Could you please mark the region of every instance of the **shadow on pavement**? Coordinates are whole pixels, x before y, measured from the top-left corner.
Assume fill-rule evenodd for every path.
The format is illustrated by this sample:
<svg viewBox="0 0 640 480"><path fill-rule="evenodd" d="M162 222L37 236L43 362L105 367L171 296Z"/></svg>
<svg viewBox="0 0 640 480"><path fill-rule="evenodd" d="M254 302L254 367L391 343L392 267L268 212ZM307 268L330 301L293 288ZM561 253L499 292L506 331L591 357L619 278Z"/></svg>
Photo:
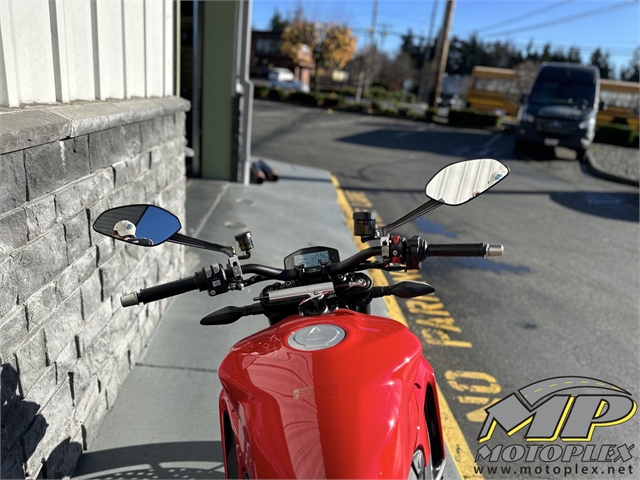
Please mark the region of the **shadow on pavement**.
<svg viewBox="0 0 640 480"><path fill-rule="evenodd" d="M548 195L551 200L565 207L575 210L579 212L610 219L634 222L640 222L638 206L640 197L638 193L622 192L605 192L585 191L569 192L547 191L522 191L492 190L484 193L490 195Z"/></svg>
<svg viewBox="0 0 640 480"><path fill-rule="evenodd" d="M225 478L221 442L217 441L193 441L189 442L176 442L138 445L84 453L78 462L73 478L84 479L116 479L121 478L136 479L208 479Z"/></svg>
<svg viewBox="0 0 640 480"><path fill-rule="evenodd" d="M511 265L494 259L458 257L452 257L447 265L447 268L461 268L473 270L478 270L489 271L500 275L504 273L517 274L526 274L531 273L531 268L525 265Z"/></svg>
<svg viewBox="0 0 640 480"><path fill-rule="evenodd" d="M426 151L443 155L465 156L466 153L471 153L481 147L491 136L486 133L475 133L471 131L460 132L424 131L418 131L414 129L379 129L368 132L340 138L336 141L372 147L417 151Z"/></svg>
<svg viewBox="0 0 640 480"><path fill-rule="evenodd" d="M548 195L553 202L579 212L604 218L634 222L640 222L638 206L640 199L639 193L623 192L573 191L517 190L504 190L497 188L485 192L481 195ZM398 193L421 194L421 191L414 189L375 188L351 187L347 184L342 184L343 190L355 190L364 192L379 193L387 192ZM429 228L424 232L431 233L442 233Z"/></svg>

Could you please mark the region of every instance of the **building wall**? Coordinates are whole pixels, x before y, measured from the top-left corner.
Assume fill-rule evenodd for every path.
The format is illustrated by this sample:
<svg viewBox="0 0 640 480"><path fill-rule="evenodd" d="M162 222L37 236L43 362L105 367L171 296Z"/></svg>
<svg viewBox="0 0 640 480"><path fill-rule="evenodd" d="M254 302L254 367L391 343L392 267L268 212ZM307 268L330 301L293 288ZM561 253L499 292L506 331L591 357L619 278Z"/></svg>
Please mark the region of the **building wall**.
<svg viewBox="0 0 640 480"><path fill-rule="evenodd" d="M71 474L81 450L89 445L101 420L113 404L119 388L144 347L167 304L167 300L125 309L120 304L120 295L142 288L182 277L182 247L170 243L153 249L129 245L95 233L90 226L103 210L127 204L152 203L174 212L185 224L184 117L189 103L177 97L125 100L0 111L0 325L0 350L2 389L1 478L58 478Z"/></svg>
<svg viewBox="0 0 640 480"><path fill-rule="evenodd" d="M47 1L1 0L0 5L0 106L17 107L24 104L50 104L80 100L96 100L167 96L174 93L173 75L174 53L174 4L173 0L51 0Z"/></svg>

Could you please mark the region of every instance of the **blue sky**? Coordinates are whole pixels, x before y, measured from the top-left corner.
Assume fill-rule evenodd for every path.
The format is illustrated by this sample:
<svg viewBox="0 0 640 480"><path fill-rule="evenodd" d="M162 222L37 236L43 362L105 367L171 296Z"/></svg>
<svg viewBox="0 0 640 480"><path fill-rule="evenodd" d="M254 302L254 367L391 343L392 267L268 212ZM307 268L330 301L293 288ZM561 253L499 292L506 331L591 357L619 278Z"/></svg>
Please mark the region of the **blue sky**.
<svg viewBox="0 0 640 480"><path fill-rule="evenodd" d="M599 46L609 52L617 77L621 66L627 68L634 49L639 46L640 3L636 0L550 0L546 1L514 0L491 1L479 0L457 0L452 25L452 33L466 39L475 30L483 41L509 40L518 47L523 49L531 39L535 49L541 50L546 42L566 50L573 45L579 48L584 62L587 62L593 50ZM322 22L335 21L349 25L358 36L359 47L368 44L368 33L359 30L371 26L374 0L253 0L252 24L255 29L266 29L276 8L284 15L291 14L300 4L309 19ZM414 34L427 36L434 0L379 0L377 23L378 27L386 27L388 31L405 33L410 27ZM389 34L383 39L377 35L378 46L392 54L398 50L401 42L399 35ZM446 0L437 0L434 33L442 23ZM570 21L565 18L583 16Z"/></svg>

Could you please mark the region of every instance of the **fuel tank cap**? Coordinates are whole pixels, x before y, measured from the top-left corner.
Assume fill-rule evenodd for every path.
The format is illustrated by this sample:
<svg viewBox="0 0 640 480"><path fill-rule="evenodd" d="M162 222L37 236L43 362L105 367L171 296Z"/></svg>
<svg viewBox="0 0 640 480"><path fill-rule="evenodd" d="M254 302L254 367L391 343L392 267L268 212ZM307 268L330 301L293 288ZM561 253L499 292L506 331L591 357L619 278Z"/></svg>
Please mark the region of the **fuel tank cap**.
<svg viewBox="0 0 640 480"><path fill-rule="evenodd" d="M293 348L299 350L318 350L332 347L338 344L345 338L346 334L342 328L334 325L326 324L319 324L303 328L289 336L288 341L288 345Z"/></svg>

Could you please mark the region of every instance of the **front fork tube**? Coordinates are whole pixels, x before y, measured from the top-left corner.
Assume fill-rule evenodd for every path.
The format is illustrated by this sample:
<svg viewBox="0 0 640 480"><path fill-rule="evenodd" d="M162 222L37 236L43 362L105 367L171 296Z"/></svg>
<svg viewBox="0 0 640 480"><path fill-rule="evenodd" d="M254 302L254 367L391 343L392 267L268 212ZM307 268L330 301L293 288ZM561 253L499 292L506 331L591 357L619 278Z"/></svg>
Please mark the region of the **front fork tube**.
<svg viewBox="0 0 640 480"><path fill-rule="evenodd" d="M370 303L369 303L365 305L359 305L355 307L355 311L359 313L368 314L372 313L371 312Z"/></svg>

